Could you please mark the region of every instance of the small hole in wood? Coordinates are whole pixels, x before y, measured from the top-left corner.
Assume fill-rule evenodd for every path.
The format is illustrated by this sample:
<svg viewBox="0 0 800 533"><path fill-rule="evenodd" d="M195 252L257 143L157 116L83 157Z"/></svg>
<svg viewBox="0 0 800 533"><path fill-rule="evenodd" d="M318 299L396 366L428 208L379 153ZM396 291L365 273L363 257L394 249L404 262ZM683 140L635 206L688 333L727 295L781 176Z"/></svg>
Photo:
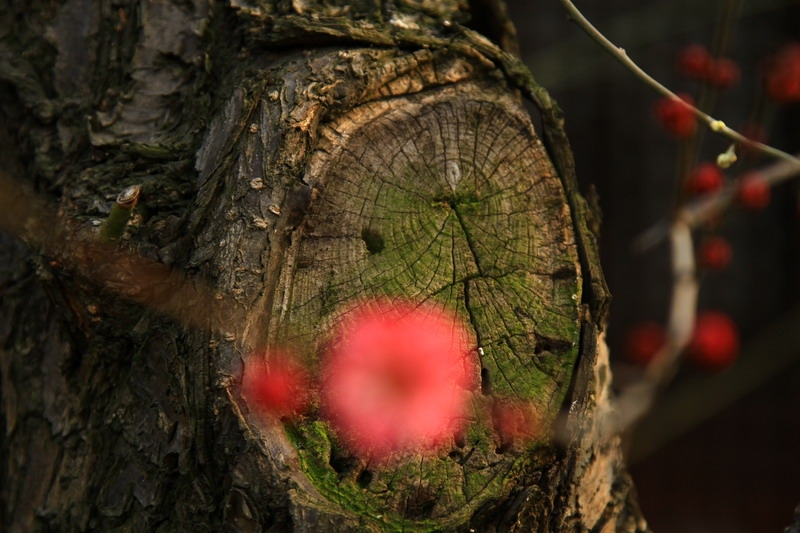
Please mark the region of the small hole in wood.
<svg viewBox="0 0 800 533"><path fill-rule="evenodd" d="M382 235L376 230L369 228L364 228L362 231L361 236L366 245L368 252L372 254L380 253L384 248L385 244Z"/></svg>
<svg viewBox="0 0 800 533"><path fill-rule="evenodd" d="M334 450L329 460L329 464L335 472L341 476L353 471L357 467L358 461L352 456L342 455Z"/></svg>
<svg viewBox="0 0 800 533"><path fill-rule="evenodd" d="M505 443L501 443L495 450L495 454L503 454L507 452L511 448L511 444L507 442L503 442Z"/></svg>
<svg viewBox="0 0 800 533"><path fill-rule="evenodd" d="M491 384L489 374L489 370L485 367L481 369L481 393L485 395L491 394Z"/></svg>
<svg viewBox="0 0 800 533"><path fill-rule="evenodd" d="M373 478L373 475L371 471L367 469L363 469L358 475L356 479L356 483L362 488L366 488L371 482Z"/></svg>

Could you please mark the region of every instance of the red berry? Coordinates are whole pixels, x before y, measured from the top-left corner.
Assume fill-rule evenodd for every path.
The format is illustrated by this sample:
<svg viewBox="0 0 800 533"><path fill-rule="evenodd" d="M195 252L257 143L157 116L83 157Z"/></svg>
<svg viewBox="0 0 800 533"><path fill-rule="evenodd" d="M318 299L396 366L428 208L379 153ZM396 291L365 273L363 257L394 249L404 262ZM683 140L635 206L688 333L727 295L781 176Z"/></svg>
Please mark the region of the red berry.
<svg viewBox="0 0 800 533"><path fill-rule="evenodd" d="M765 75L765 83L768 96L775 101L781 103L800 101L800 43L792 43L784 47L775 54L768 63Z"/></svg>
<svg viewBox="0 0 800 533"><path fill-rule="evenodd" d="M707 73L707 79L710 84L720 89L726 89L738 82L740 75L740 71L738 65L732 60L725 57L715 61L711 64Z"/></svg>
<svg viewBox="0 0 800 533"><path fill-rule="evenodd" d="M660 325L653 322L644 322L635 326L627 333L625 341L625 354L628 360L634 363L642 365L647 365L664 345L666 340L665 329Z"/></svg>
<svg viewBox="0 0 800 533"><path fill-rule="evenodd" d="M718 371L727 367L735 360L739 349L739 342L737 328L728 315L717 311L704 311L698 315L693 335L687 349L687 355L692 362L707 370Z"/></svg>
<svg viewBox="0 0 800 533"><path fill-rule="evenodd" d="M744 176L740 181L737 193L737 200L744 208L755 211L763 209L769 204L771 193L769 184L763 178L760 174L753 172Z"/></svg>
<svg viewBox="0 0 800 533"><path fill-rule="evenodd" d="M696 121L693 110L686 104L694 105L693 99L689 95L683 94L679 94L680 99L672 98L663 98L656 102L655 109L656 115L664 128L673 135L680 138L693 134L696 128Z"/></svg>
<svg viewBox="0 0 800 533"><path fill-rule="evenodd" d="M696 43L688 45L681 50L678 59L678 70L684 77L699 79L703 78L707 75L709 68L713 62L713 58L705 46Z"/></svg>
<svg viewBox="0 0 800 533"><path fill-rule="evenodd" d="M724 181L724 177L721 170L716 164L709 162L702 162L693 171L688 180L686 186L688 192L697 195L706 194L716 192L722 188Z"/></svg>
<svg viewBox="0 0 800 533"><path fill-rule="evenodd" d="M284 354L274 353L267 358L259 357L253 357L245 363L242 387L242 394L244 398L253 409L279 417L297 415L305 409L308 401L308 377L305 371L294 361Z"/></svg>
<svg viewBox="0 0 800 533"><path fill-rule="evenodd" d="M710 270L721 270L730 264L733 255L732 248L728 241L721 237L716 236L708 238L701 243L699 256L702 266Z"/></svg>
<svg viewBox="0 0 800 533"><path fill-rule="evenodd" d="M767 77L767 92L770 98L776 102L783 103L800 100L800 76L790 72L786 73L776 73Z"/></svg>

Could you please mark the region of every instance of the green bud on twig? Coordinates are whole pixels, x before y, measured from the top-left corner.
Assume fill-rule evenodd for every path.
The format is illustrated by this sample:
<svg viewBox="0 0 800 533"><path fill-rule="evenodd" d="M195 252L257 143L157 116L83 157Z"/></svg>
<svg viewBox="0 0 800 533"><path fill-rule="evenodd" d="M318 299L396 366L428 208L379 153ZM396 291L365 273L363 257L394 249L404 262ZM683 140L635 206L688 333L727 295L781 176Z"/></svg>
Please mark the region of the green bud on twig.
<svg viewBox="0 0 800 533"><path fill-rule="evenodd" d="M725 152L718 155L716 162L719 167L723 169L726 169L733 165L737 160L737 156L735 152L736 145L735 143L730 145L728 149Z"/></svg>

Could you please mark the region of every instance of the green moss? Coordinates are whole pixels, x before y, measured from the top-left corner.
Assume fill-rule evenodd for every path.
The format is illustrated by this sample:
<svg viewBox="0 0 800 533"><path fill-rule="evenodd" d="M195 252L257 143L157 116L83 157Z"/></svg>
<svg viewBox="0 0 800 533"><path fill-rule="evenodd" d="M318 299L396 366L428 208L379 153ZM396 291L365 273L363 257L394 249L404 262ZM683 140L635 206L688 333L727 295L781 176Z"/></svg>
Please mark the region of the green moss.
<svg viewBox="0 0 800 533"><path fill-rule="evenodd" d="M448 456L424 458L420 457L395 464L381 465L367 465L355 462L338 472L331 464L333 452L339 445L331 440L329 425L317 420L286 427L287 435L296 448L304 471L315 486L327 499L382 531L393 532L431 532L451 529L465 522L474 511L491 500L501 497L508 489L525 462L524 458L504 459L505 467L500 471L485 468L470 470L462 483L456 483L453 477L459 469L454 468L458 459ZM429 489L423 495L434 497L435 501L448 500L452 509L445 517L416 520L392 510L392 499L409 497L408 486L420 486ZM491 431L485 424L473 424L468 429L464 454L482 460L494 449ZM367 469L372 480L368 484L363 483L361 474ZM486 447L472 449L479 443L487 443ZM538 445L532 443L531 450Z"/></svg>

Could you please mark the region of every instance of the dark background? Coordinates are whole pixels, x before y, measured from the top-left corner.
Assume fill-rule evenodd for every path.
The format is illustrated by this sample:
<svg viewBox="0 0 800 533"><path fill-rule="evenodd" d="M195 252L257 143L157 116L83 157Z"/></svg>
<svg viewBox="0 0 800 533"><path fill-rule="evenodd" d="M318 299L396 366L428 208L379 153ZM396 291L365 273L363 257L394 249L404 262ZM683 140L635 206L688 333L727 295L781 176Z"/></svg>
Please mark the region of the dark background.
<svg viewBox="0 0 800 533"><path fill-rule="evenodd" d="M703 276L699 307L728 312L739 326L743 348L738 363L714 377L686 367L632 438L629 457L643 510L652 528L658 533L779 532L793 521L793 510L800 502L800 225L797 183L778 185L769 208L760 213L729 212L717 230L733 244L734 261L725 271ZM635 374L621 356L624 336L631 326L645 319L665 322L670 289L669 258L665 245L644 253L634 253L631 244L639 234L671 213L676 188L677 142L663 131L652 114L657 95L611 58L570 21L558 0L510 0L510 13L518 31L523 57L539 83L549 89L564 111L582 188L596 187L604 215L601 243L605 274L614 298L608 336L619 384ZM765 127L769 143L792 153L800 152L800 104L761 106L763 61L784 43L800 40L800 6L797 1L583 0L576 4L591 21L649 73L675 91L698 93L699 84L680 78L675 68L676 55L684 45L698 41L710 48L722 26L730 30L730 44L725 54L738 62L743 77L735 87L720 94L710 114L736 129L756 115ZM699 158L711 161L729 145L722 138L704 135ZM725 9L736 15L730 24L724 24ZM744 167L738 164L728 175L733 178ZM753 161L756 167L769 161Z"/></svg>

